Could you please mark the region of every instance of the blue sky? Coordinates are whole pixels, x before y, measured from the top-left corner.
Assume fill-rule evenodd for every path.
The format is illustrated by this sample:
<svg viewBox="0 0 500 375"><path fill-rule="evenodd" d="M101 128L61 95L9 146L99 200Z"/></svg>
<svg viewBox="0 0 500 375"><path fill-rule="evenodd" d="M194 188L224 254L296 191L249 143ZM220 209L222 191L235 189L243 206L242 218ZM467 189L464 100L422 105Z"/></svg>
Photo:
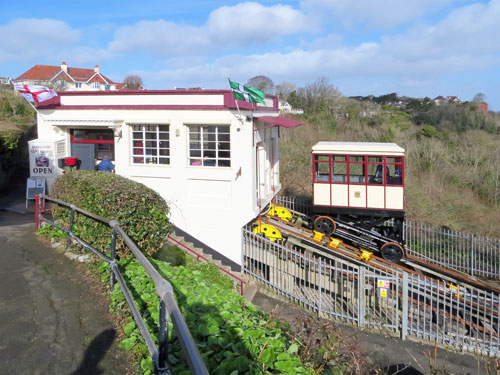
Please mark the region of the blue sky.
<svg viewBox="0 0 500 375"><path fill-rule="evenodd" d="M394 93L416 97L457 95L464 101L472 99L475 94L483 93L492 110L500 111L500 0L481 1L457 0L323 0L281 1L265 0L254 2L203 0L166 1L160 0L131 1L127 0L45 2L29 0L12 1L0 0L0 76L18 76L36 64L59 65L63 60L71 67L91 68L99 63L102 73L120 83L128 73L140 74L147 89L169 89L179 87L227 88L227 75L242 84L255 75L267 75L277 84L285 81L294 83L299 87L326 76L345 96Z"/></svg>

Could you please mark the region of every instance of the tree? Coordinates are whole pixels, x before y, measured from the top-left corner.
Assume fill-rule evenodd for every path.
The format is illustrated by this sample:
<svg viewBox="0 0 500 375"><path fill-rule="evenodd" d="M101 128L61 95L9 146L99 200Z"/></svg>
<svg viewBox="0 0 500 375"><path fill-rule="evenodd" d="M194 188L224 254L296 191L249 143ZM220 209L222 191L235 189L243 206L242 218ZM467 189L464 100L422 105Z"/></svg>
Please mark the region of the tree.
<svg viewBox="0 0 500 375"><path fill-rule="evenodd" d="M249 86L264 92L264 93L273 95L275 91L275 86L273 81L268 77L266 76L260 75L252 78L244 85Z"/></svg>
<svg viewBox="0 0 500 375"><path fill-rule="evenodd" d="M143 82L142 78L138 75L134 74L130 74L125 77L124 82L124 89L129 90L140 90L144 89Z"/></svg>
<svg viewBox="0 0 500 375"><path fill-rule="evenodd" d="M280 84L276 86L276 95L278 95L280 99L288 101L289 97L293 91L294 92L296 90L296 86L295 83L285 81Z"/></svg>
<svg viewBox="0 0 500 375"><path fill-rule="evenodd" d="M486 97L485 94L481 93L477 93L476 96L475 94L472 101L475 103L481 103L486 101Z"/></svg>

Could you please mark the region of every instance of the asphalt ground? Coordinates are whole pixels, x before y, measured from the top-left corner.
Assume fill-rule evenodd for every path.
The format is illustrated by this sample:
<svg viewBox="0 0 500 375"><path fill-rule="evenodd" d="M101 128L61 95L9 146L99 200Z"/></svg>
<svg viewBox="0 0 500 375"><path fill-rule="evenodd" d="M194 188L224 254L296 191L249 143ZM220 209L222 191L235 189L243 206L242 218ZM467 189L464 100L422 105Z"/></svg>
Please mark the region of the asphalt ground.
<svg viewBox="0 0 500 375"><path fill-rule="evenodd" d="M130 354L118 348L120 334L114 322L118 318L109 313L109 297L102 290L98 281L86 272L86 266L76 263L38 239L36 235L32 201L29 209L25 211L25 185L13 185L8 191L0 191L0 375L27 374L81 375L86 374L133 374L134 364Z"/></svg>

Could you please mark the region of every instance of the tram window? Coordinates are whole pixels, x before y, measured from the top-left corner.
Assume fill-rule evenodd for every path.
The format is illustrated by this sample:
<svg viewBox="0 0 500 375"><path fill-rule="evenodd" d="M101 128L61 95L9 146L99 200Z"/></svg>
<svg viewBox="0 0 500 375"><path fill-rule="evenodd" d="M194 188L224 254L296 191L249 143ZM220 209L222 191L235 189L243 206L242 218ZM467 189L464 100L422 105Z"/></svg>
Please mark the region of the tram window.
<svg viewBox="0 0 500 375"><path fill-rule="evenodd" d="M403 181L403 164L402 157L386 157L387 173L387 185L402 185Z"/></svg>
<svg viewBox="0 0 500 375"><path fill-rule="evenodd" d="M402 185L402 165L398 164L393 164L395 165L388 164L387 167L389 171L388 174L388 180L387 184L392 185Z"/></svg>
<svg viewBox="0 0 500 375"><path fill-rule="evenodd" d="M368 183L371 184L383 184L382 164L368 164Z"/></svg>
<svg viewBox="0 0 500 375"><path fill-rule="evenodd" d="M316 166L316 171L315 182L329 182L329 163L317 163Z"/></svg>
<svg viewBox="0 0 500 375"><path fill-rule="evenodd" d="M315 182L330 182L329 160L329 156L327 155L315 155Z"/></svg>
<svg viewBox="0 0 500 375"><path fill-rule="evenodd" d="M345 163L332 163L332 171L333 177L332 182L337 183L346 183L347 181L347 164Z"/></svg>
<svg viewBox="0 0 500 375"><path fill-rule="evenodd" d="M361 183L365 183L364 168L364 164L362 163L350 163L349 168L349 182L352 183L356 184Z"/></svg>

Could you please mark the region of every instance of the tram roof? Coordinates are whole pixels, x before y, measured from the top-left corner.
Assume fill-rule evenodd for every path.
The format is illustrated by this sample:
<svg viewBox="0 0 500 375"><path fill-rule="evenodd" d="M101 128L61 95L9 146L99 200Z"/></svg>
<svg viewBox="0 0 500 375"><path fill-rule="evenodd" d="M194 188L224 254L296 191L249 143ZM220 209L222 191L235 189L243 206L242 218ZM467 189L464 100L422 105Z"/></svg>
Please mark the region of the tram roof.
<svg viewBox="0 0 500 375"><path fill-rule="evenodd" d="M312 153L335 153L356 154L363 155L361 154L372 155L397 155L404 156L405 150L401 147L394 143L359 142L334 142L322 141L315 144L312 148Z"/></svg>

